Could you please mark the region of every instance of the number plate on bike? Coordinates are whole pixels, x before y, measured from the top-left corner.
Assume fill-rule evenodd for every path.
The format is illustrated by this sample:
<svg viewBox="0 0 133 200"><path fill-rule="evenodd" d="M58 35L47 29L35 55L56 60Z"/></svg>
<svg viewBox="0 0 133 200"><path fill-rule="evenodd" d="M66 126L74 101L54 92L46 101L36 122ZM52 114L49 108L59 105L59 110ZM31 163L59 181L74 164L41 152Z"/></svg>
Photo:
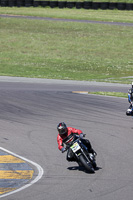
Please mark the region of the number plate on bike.
<svg viewBox="0 0 133 200"><path fill-rule="evenodd" d="M70 147L72 150L74 152L78 151L80 148L79 144L77 142L75 143Z"/></svg>

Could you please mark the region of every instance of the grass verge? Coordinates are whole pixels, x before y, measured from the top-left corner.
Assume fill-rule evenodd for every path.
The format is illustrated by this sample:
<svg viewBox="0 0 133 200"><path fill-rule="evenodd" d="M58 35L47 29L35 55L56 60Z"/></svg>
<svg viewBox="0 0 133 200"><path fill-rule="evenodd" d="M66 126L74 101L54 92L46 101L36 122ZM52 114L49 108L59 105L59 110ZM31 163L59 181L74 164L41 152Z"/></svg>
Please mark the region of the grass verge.
<svg viewBox="0 0 133 200"><path fill-rule="evenodd" d="M119 22L126 22L133 23L133 11L129 11L111 10L95 10L77 9L76 8L70 9L66 8L62 9L56 8L52 9L48 7L47 8L39 7L19 7L21 8L13 7L0 7L0 14L20 15L27 16L49 17L54 18L73 19L90 20L102 21Z"/></svg>
<svg viewBox="0 0 133 200"><path fill-rule="evenodd" d="M133 70L133 28L126 26L120 26L100 24L96 24L72 22L37 20L10 18L0 18L0 75L12 76L35 77L42 78L75 80L100 81L128 83L132 80ZM133 13L131 12L126 16L125 12L113 11L90 11L71 9L73 10L67 9L59 10L61 9L27 8L0 8L2 14L37 16L41 16L57 18L66 18L96 20L96 19L110 21L121 21L128 22L133 20ZM125 16L125 20L123 16Z"/></svg>
<svg viewBox="0 0 133 200"><path fill-rule="evenodd" d="M127 98L127 94L126 93L118 92L106 92L100 91L98 92L88 92L88 94L93 94L100 95L109 96L113 96L118 97Z"/></svg>

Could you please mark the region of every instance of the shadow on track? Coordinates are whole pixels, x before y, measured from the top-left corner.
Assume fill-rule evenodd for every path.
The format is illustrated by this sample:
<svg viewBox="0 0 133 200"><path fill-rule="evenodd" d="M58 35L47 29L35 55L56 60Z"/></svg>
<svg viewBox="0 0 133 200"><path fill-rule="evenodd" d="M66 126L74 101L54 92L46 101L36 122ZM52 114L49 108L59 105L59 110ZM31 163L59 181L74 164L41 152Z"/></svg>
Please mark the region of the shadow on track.
<svg viewBox="0 0 133 200"><path fill-rule="evenodd" d="M72 171L77 170L82 171L89 174L93 174L89 172L83 167L81 166L74 166L66 168L69 170L74 170ZM98 167L94 170L97 171L101 169L103 168L100 167Z"/></svg>

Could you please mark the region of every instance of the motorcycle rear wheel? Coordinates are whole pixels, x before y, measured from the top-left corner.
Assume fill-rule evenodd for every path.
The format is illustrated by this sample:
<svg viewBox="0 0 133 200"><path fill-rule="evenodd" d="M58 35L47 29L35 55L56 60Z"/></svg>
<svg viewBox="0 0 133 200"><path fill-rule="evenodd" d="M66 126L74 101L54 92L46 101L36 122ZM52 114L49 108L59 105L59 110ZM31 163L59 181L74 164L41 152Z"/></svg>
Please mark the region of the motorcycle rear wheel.
<svg viewBox="0 0 133 200"><path fill-rule="evenodd" d="M90 162L88 163L85 157L81 154L79 157L79 159L82 164L88 172L93 173L95 173L94 169Z"/></svg>

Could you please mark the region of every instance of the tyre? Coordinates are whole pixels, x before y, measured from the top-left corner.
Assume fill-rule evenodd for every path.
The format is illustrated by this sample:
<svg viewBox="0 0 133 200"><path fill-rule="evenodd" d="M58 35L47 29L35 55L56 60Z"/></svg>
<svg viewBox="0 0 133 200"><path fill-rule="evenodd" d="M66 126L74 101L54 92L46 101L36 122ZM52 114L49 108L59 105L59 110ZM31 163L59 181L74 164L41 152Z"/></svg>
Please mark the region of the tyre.
<svg viewBox="0 0 133 200"><path fill-rule="evenodd" d="M76 2L76 8L79 9L83 8L83 2Z"/></svg>
<svg viewBox="0 0 133 200"><path fill-rule="evenodd" d="M1 0L1 7L7 7L8 5L8 0Z"/></svg>
<svg viewBox="0 0 133 200"><path fill-rule="evenodd" d="M115 2L110 2L109 5L109 9L112 10L117 8L117 3Z"/></svg>
<svg viewBox="0 0 133 200"><path fill-rule="evenodd" d="M54 8L58 7L58 1L50 1L50 8Z"/></svg>
<svg viewBox="0 0 133 200"><path fill-rule="evenodd" d="M75 2L73 2L67 1L66 6L67 8L71 8L70 9L75 7Z"/></svg>
<svg viewBox="0 0 133 200"><path fill-rule="evenodd" d="M79 157L79 159L82 164L85 168L85 169L91 173L95 173L94 169L91 164L90 161L88 164L86 158L81 154Z"/></svg>
<svg viewBox="0 0 133 200"><path fill-rule="evenodd" d="M92 9L92 2L88 1L84 1L84 3L83 8L86 9Z"/></svg>
<svg viewBox="0 0 133 200"><path fill-rule="evenodd" d="M127 111L126 114L128 116L130 116L132 114Z"/></svg>
<svg viewBox="0 0 133 200"><path fill-rule="evenodd" d="M126 3L121 3L120 1L117 5L117 9L120 10L125 10L126 8Z"/></svg>
<svg viewBox="0 0 133 200"><path fill-rule="evenodd" d="M105 10L109 8L109 2L101 2L100 7L102 10Z"/></svg>
<svg viewBox="0 0 133 200"><path fill-rule="evenodd" d="M92 165L95 170L97 167L97 165L95 161L94 162L93 160Z"/></svg>
<svg viewBox="0 0 133 200"><path fill-rule="evenodd" d="M133 112L132 109L129 108L126 112L126 115L131 116L133 116Z"/></svg>
<svg viewBox="0 0 133 200"><path fill-rule="evenodd" d="M126 3L126 10L133 10L133 3Z"/></svg>
<svg viewBox="0 0 133 200"><path fill-rule="evenodd" d="M59 1L58 3L58 7L61 8L65 8L66 7L66 3L68 2L65 1Z"/></svg>

